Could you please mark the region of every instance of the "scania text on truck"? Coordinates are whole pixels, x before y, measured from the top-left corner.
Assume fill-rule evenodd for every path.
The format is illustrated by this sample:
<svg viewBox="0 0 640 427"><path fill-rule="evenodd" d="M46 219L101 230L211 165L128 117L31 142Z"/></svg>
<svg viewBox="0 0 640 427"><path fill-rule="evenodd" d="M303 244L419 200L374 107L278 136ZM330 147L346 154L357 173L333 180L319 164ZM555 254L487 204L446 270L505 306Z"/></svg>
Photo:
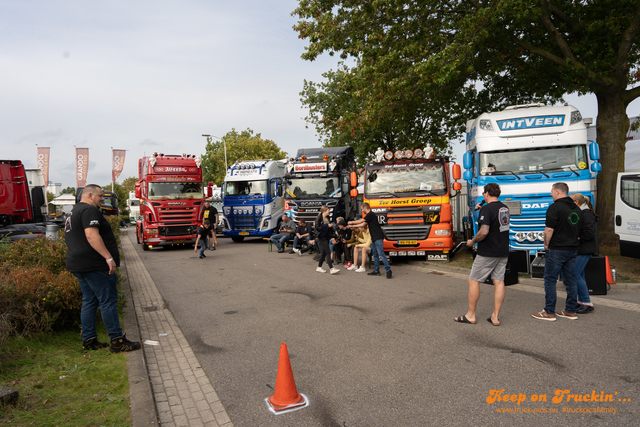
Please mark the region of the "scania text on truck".
<svg viewBox="0 0 640 427"><path fill-rule="evenodd" d="M277 227L284 211L283 194L284 161L269 159L237 162L228 168L222 188L222 196L223 204L222 213L224 226L223 235L231 237L234 242L241 242L246 237L269 237Z"/></svg>
<svg viewBox="0 0 640 427"><path fill-rule="evenodd" d="M411 149L383 152L379 149L376 155L376 159L365 166L365 181L363 201L369 203L372 211L376 213L384 234L384 251L390 256L426 256L428 260L449 261L454 244L452 221L452 211L450 199L458 194L462 184L451 181L460 179L460 166L455 164L451 165L448 157L434 155L430 147L426 146L425 152L421 149Z"/></svg>
<svg viewBox="0 0 640 427"><path fill-rule="evenodd" d="M352 147L327 147L325 148L299 149L295 158L290 158L286 164L285 179L285 210L291 211L291 216L296 222L300 219L313 222L318 213L321 206L326 205L331 211L330 218L342 217L353 220L357 212L357 199L350 195L352 174L356 172L355 168L354 151Z"/></svg>
<svg viewBox="0 0 640 427"><path fill-rule="evenodd" d="M155 247L171 245L189 245L195 243L197 230L201 222L203 202L205 196L202 179L201 159L193 155L167 155L155 153L151 156L139 159L139 180L135 185L135 196L140 202L140 216L136 223L137 238L145 250ZM207 191L209 196L212 187L208 186Z"/></svg>
<svg viewBox="0 0 640 427"><path fill-rule="evenodd" d="M591 119L583 119L579 111L573 106L546 106L542 104L529 104L508 107L499 112L485 113L467 123L466 151L463 159L464 175L468 188L468 215L464 223L466 238L470 238L478 232L476 204L483 200L483 186L489 183L498 183L501 189L500 200L510 208L510 250L527 250L532 257L543 249L546 210L553 201L550 193L552 185L557 182L566 182L571 192L579 192L589 197L594 205L595 178L600 169L598 144L587 140L586 123L591 124Z"/></svg>

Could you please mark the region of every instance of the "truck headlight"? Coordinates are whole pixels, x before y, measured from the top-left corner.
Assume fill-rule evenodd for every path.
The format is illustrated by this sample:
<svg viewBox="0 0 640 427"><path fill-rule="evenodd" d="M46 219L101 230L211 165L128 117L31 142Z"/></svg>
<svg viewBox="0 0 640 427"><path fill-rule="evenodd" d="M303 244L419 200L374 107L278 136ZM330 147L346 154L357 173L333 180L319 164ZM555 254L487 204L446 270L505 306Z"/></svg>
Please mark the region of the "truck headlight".
<svg viewBox="0 0 640 427"><path fill-rule="evenodd" d="M479 125L480 129L491 131L493 131L492 125L490 120L484 119L486 120L480 120Z"/></svg>
<svg viewBox="0 0 640 427"><path fill-rule="evenodd" d="M571 125L572 125L581 121L582 121L582 117L580 112L578 111L573 111L571 114L570 126Z"/></svg>
<svg viewBox="0 0 640 427"><path fill-rule="evenodd" d="M527 233L526 237L528 241L533 242L537 240L537 233L533 231L531 231Z"/></svg>
<svg viewBox="0 0 640 427"><path fill-rule="evenodd" d="M526 234L523 232L517 232L515 235L515 237L516 241L521 243L522 241L523 243L526 238Z"/></svg>
<svg viewBox="0 0 640 427"><path fill-rule="evenodd" d="M452 232L448 229L437 229L439 230L435 230L435 235L450 235L451 233Z"/></svg>
<svg viewBox="0 0 640 427"><path fill-rule="evenodd" d="M544 231L540 232L538 232L537 235L538 240L543 241L544 241Z"/></svg>

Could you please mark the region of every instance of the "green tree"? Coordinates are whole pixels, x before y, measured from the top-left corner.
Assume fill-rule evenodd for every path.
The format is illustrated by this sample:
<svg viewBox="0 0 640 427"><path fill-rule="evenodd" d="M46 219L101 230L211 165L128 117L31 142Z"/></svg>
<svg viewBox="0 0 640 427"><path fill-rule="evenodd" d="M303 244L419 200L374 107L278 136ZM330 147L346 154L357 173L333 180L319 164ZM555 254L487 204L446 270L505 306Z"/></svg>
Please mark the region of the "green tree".
<svg viewBox="0 0 640 427"><path fill-rule="evenodd" d="M135 183L139 181L137 177L129 177L125 179L124 179L121 185L123 189L127 194L127 198L128 198L128 194L130 191L134 191L135 187Z"/></svg>
<svg viewBox="0 0 640 427"><path fill-rule="evenodd" d="M408 113L404 119L431 117L435 132L445 136L453 125L462 134L465 122L482 112L533 101L559 102L566 93L595 94L598 102L597 132L603 170L598 177L597 211L602 218L613 218L616 174L624 168L625 135L630 127L626 107L640 95L639 47L640 3L636 0L563 1L559 0L424 0L419 2L383 0L372 2L365 0L301 0L293 14L301 19L294 28L309 44L302 58L312 61L324 52L355 60L348 73L357 82L351 96L360 102L359 114L342 116L354 127L360 120L363 132L394 111L390 108L398 104L415 105L401 108ZM611 245L617 242L611 221L600 221L600 243Z"/></svg>
<svg viewBox="0 0 640 427"><path fill-rule="evenodd" d="M225 167L225 144L226 146L227 165L230 166L237 161L267 159L283 159L287 157L287 153L282 151L274 141L262 138L260 133L256 134L249 128L239 133L234 128L219 140L207 136L207 144L205 148L205 152L202 156L203 178L204 182L212 182L220 186L224 180L226 174Z"/></svg>
<svg viewBox="0 0 640 427"><path fill-rule="evenodd" d="M46 193L47 199L47 203L51 203L51 201L55 198L54 194L48 191Z"/></svg>
<svg viewBox="0 0 640 427"><path fill-rule="evenodd" d="M76 194L76 189L73 187L66 187L65 189L61 190L61 194L71 194L75 196Z"/></svg>

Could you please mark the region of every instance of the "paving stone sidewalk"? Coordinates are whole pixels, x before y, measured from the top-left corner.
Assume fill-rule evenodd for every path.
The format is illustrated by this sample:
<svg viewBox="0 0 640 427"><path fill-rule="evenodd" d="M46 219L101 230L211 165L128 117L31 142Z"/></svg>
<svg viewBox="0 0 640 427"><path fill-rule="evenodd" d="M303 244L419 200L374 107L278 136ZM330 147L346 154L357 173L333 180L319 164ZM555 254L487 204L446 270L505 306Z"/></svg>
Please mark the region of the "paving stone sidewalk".
<svg viewBox="0 0 640 427"><path fill-rule="evenodd" d="M162 427L183 426L229 427L233 425L225 409L173 316L166 306L151 277L127 235L123 234L121 239L126 261L126 266L136 315L140 329L141 341L156 341L159 345L143 344L143 349L157 411L159 423Z"/></svg>

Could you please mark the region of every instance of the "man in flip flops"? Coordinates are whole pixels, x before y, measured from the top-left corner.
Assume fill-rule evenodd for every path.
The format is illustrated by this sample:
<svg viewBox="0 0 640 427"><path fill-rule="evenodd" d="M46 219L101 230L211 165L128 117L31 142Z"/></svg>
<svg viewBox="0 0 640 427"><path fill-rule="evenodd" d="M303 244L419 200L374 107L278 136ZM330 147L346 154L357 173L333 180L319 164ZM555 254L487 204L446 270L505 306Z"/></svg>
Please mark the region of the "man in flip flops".
<svg viewBox="0 0 640 427"><path fill-rule="evenodd" d="M478 221L479 231L473 238L467 241L467 247L473 247L477 242L478 246L477 252L468 281L469 285L469 308L466 314L453 319L458 323L476 324L476 309L480 294L479 282L484 282L490 274L494 285L494 311L487 321L496 326L500 326L499 314L505 295L505 286L504 279L509 253L509 236L510 214L508 207L498 200L501 193L499 185L495 183L485 184L483 194L484 202L476 204L476 210L480 209Z"/></svg>

